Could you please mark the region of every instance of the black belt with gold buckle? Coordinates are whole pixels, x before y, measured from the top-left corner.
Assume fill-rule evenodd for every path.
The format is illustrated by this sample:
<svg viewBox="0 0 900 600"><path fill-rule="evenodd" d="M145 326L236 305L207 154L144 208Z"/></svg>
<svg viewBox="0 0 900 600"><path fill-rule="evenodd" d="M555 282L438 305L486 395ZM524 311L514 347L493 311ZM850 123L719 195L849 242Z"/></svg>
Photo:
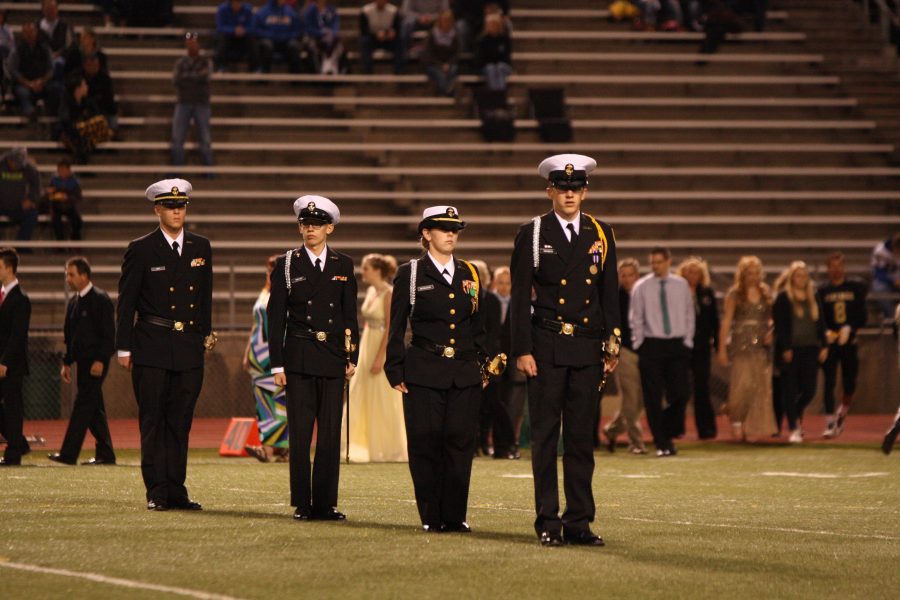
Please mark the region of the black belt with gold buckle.
<svg viewBox="0 0 900 600"><path fill-rule="evenodd" d="M539 317L535 317L533 321L535 325L561 335L572 336L595 338L599 338L602 332L598 329L585 327L571 323L560 321L555 321Z"/></svg>
<svg viewBox="0 0 900 600"><path fill-rule="evenodd" d="M288 335L295 338L311 340L322 343L330 350L334 352L339 356L344 356L344 350L337 345L333 340L334 336L328 332L322 331L302 330L298 329L296 330L289 330Z"/></svg>
<svg viewBox="0 0 900 600"><path fill-rule="evenodd" d="M178 321L164 318L153 315L147 315L141 314L139 320L150 324L166 328L174 331L181 332L187 330L194 331L198 331L198 328L190 324L183 321Z"/></svg>
<svg viewBox="0 0 900 600"><path fill-rule="evenodd" d="M424 339L413 337L411 344L416 347L441 357L451 359L469 361L478 361L477 353L473 350L461 350L451 346L438 345Z"/></svg>

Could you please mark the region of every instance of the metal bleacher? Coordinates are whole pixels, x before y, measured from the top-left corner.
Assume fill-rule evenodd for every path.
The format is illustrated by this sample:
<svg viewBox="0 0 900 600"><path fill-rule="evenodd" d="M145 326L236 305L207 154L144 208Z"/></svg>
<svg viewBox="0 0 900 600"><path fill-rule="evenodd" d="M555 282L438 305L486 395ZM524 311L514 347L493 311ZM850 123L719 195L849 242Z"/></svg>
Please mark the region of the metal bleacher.
<svg viewBox="0 0 900 600"><path fill-rule="evenodd" d="M393 75L388 64L378 64L374 75L326 76L233 72L213 76L213 137L216 166L205 168L194 151L179 172L193 181L195 192L188 219L194 229L214 240L217 318L239 317L236 326L246 326L268 255L299 244L290 208L293 197L316 192L337 200L345 216L332 243L358 259L370 251L388 251L403 261L416 253L415 224L424 205L454 203L470 225L461 238L460 254L496 265L507 262L517 224L548 208L536 167L545 155L563 151L584 152L599 160L585 209L614 225L621 254L644 257L648 248L661 242L673 248L677 258L694 253L708 257L721 282L727 281L740 254L758 254L772 274L797 257L819 266L830 249L841 249L856 274L865 274L871 247L900 226L900 173L894 141L883 133L881 121L867 116L833 64L829 47L801 24L812 21L840 29L842 13L822 9L844 0L773 0L767 32L734 35L716 55L698 55L700 33L632 32L627 24L609 22L604 2L571 0L556 8L537 0L513 0L514 75L509 80L518 133L514 143L482 142L468 89L479 82L476 74L463 75L464 91L456 98L436 98L414 62L406 75ZM106 143L78 173L83 179L86 242L65 242L64 249L86 253L94 263L98 284L114 292L124 244L151 229L154 220L142 195L147 184L176 171L169 163L168 143L173 102L171 70L186 30L210 31L216 0L177 2L173 27L153 29L102 26L103 18L89 3L60 3L62 16L77 26L95 26L108 59L121 108L122 140ZM20 270L35 300L38 323L56 325L63 321L62 255L47 226L39 229ZM575 138L571 144L542 144L528 106L528 88L564 87ZM46 181L64 150L47 137L47 122L30 126L14 113L0 116L0 146L27 145ZM845 35L845 52L875 63L884 55L871 30L854 28ZM340 1L343 36L350 53L356 52L356 19L361 0ZM14 25L38 14L38 3L2 3Z"/></svg>

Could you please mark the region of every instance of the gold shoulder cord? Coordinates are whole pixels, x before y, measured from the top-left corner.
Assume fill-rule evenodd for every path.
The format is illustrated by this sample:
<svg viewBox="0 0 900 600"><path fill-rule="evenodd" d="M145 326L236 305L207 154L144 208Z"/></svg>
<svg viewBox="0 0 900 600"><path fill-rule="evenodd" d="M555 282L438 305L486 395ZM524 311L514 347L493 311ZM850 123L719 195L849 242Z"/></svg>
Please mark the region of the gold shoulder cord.
<svg viewBox="0 0 900 600"><path fill-rule="evenodd" d="M475 283L475 295L472 300L472 315L478 310L479 297L480 289L480 280L478 276L477 269L468 261L462 260L466 265L470 271L472 276Z"/></svg>
<svg viewBox="0 0 900 600"><path fill-rule="evenodd" d="M605 267L605 263L607 258L608 241L606 236L600 224L592 215L585 213L585 214L591 221L594 225L597 231L599 239L601 240L602 248L601 269Z"/></svg>

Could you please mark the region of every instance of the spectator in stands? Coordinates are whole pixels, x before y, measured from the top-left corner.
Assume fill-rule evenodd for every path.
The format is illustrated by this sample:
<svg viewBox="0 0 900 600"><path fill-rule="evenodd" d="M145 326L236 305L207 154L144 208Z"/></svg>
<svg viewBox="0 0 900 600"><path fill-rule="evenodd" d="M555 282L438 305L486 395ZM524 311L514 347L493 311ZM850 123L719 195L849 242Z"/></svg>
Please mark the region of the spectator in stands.
<svg viewBox="0 0 900 600"><path fill-rule="evenodd" d="M42 18L38 20L36 24L39 30L39 38L48 45L52 53L54 77L61 80L64 76L63 72L65 64L64 53L71 45L73 41L73 31L70 25L59 18L59 12L56 0L42 0Z"/></svg>
<svg viewBox="0 0 900 600"><path fill-rule="evenodd" d="M210 78L211 64L208 58L200 56L199 34L190 32L185 35L185 43L187 54L176 61L173 76L173 80L177 94L177 98L172 121L172 164L183 165L185 160L184 144L191 121L193 121L204 164L213 165L210 124L211 111L210 100Z"/></svg>
<svg viewBox="0 0 900 600"><path fill-rule="evenodd" d="M95 31L91 27L86 27L82 31L78 39L78 43L72 44L65 52L64 56L66 76L82 68L85 56L96 55L100 62L100 69L105 72L108 72L108 63L106 54L100 49L99 42Z"/></svg>
<svg viewBox="0 0 900 600"><path fill-rule="evenodd" d="M676 421L679 415L683 418L683 408L690 394L689 373L695 326L695 315L690 288L683 278L670 272L671 256L668 248L654 247L650 254L651 273L638 281L632 291L629 317L633 346L638 353L644 403L658 457L674 456L677 452L672 439L678 432ZM666 399L667 407L663 408L663 395Z"/></svg>
<svg viewBox="0 0 900 600"><path fill-rule="evenodd" d="M81 240L82 220L78 207L82 198L82 192L79 180L72 172L71 163L66 160L60 160L57 165L57 174L52 177L46 192L50 205L50 214L56 240L65 240L63 217L68 219L71 229L71 240Z"/></svg>
<svg viewBox="0 0 900 600"><path fill-rule="evenodd" d="M727 413L731 422L733 438L738 441L745 441L749 438L767 438L776 433L776 424L772 404L772 368L769 350L772 342L771 321L771 296L769 288L762 280L762 263L756 256L744 256L739 260L734 278L734 283L726 294L719 336L718 361L723 366L728 366L731 358L731 367L727 406Z"/></svg>
<svg viewBox="0 0 900 600"><path fill-rule="evenodd" d="M346 72L346 68L343 44L340 37L339 22L339 16L336 7L325 0L314 0L307 5L303 12L303 22L311 55L315 66L315 71L322 74L337 74Z"/></svg>
<svg viewBox="0 0 900 600"><path fill-rule="evenodd" d="M52 81L53 67L50 48L39 39L37 27L32 23L23 23L21 31L21 38L10 59L9 68L15 91L23 116L31 120L37 118L36 105L37 101L44 101L47 114L55 114L59 103L60 88L57 82Z"/></svg>
<svg viewBox="0 0 900 600"><path fill-rule="evenodd" d="M634 29L645 30L677 31L682 20L682 13L681 6L678 0L634 0L640 12L640 16L635 22Z"/></svg>
<svg viewBox="0 0 900 600"><path fill-rule="evenodd" d="M106 119L112 137L116 137L118 133L118 107L111 77L102 67L102 61L97 54L91 54L84 57L82 64L83 75L88 86L88 96L94 103L99 111Z"/></svg>
<svg viewBox="0 0 900 600"><path fill-rule="evenodd" d="M900 231L877 245L874 249L871 256L872 278L872 292L876 294L886 294L900 292ZM894 308L897 303L893 298L878 298L877 304L885 318L893 318Z"/></svg>
<svg viewBox="0 0 900 600"><path fill-rule="evenodd" d="M461 52L472 52L473 40L484 30L484 20L486 12L499 12L505 19L509 12L509 0L500 0L496 2L488 2L484 0L456 0L453 4L453 9L456 20L456 27L460 42Z"/></svg>
<svg viewBox="0 0 900 600"><path fill-rule="evenodd" d="M435 26L441 14L450 9L449 0L404 0L401 6L402 22L401 36L404 46L408 49L413 47L412 41L413 35L417 30L429 31ZM414 56L419 54L415 51Z"/></svg>
<svg viewBox="0 0 900 600"><path fill-rule="evenodd" d="M120 7L120 0L91 0L94 5L101 11L104 17L104 26L109 27L117 23L121 16Z"/></svg>
<svg viewBox="0 0 900 600"><path fill-rule="evenodd" d="M252 4L240 0L225 0L219 6L216 13L216 31L217 35L215 56L214 63L217 71L223 72L227 70L231 62L248 61L248 70L252 72L258 70L258 51L253 29L254 18Z"/></svg>
<svg viewBox="0 0 900 600"><path fill-rule="evenodd" d="M640 277L638 260L633 258L624 258L618 265L620 319L622 344L620 351L618 367L614 373L622 405L613 418L604 428L603 432L607 439L606 448L611 452L615 451L616 439L622 432L627 433L629 440L629 452L633 454L647 454L640 419L643 408L643 398L638 360L638 356L632 348L632 338L628 315L630 310L631 292Z"/></svg>
<svg viewBox="0 0 900 600"><path fill-rule="evenodd" d="M512 73L511 60L511 40L502 18L499 14L490 14L485 19L485 29L476 44L476 63L482 71L488 89L495 91L505 91L507 87L506 79Z"/></svg>
<svg viewBox="0 0 900 600"><path fill-rule="evenodd" d="M717 351L719 344L719 318L715 294L711 287L711 281L707 262L700 258L690 257L680 264L676 272L688 282L691 289L696 323L691 365L694 407L694 418L699 439L715 439L717 432L716 419L710 396L710 371L712 352ZM683 435L684 416L678 420Z"/></svg>
<svg viewBox="0 0 900 600"><path fill-rule="evenodd" d="M299 40L303 33L302 22L293 8L284 0L268 0L266 4L257 10L253 24L253 31L258 40L260 57L260 67L263 72L271 72L272 59L277 52L288 63L290 72L298 74L301 70L300 45Z"/></svg>
<svg viewBox="0 0 900 600"><path fill-rule="evenodd" d="M702 11L705 17L705 37L700 49L700 53L714 53L725 39L726 35L730 33L739 33L750 27L759 32L765 30L768 0L703 0ZM752 17L752 26L748 21Z"/></svg>
<svg viewBox="0 0 900 600"><path fill-rule="evenodd" d="M428 77L434 85L438 95L445 96L451 96L455 94L459 65L459 50L458 37L454 25L452 11L446 10L442 14L429 33L422 59L422 63Z"/></svg>
<svg viewBox="0 0 900 600"><path fill-rule="evenodd" d="M0 157L0 215L5 216L12 222L21 225L16 239L21 240L30 240L38 218L37 202L41 196L41 185L39 173L34 165L29 159L25 148L15 148Z"/></svg>
<svg viewBox="0 0 900 600"><path fill-rule="evenodd" d="M392 52L394 60L394 73L399 74L404 73L406 60L404 43L400 34L401 21L399 9L385 0L376 0L361 7L359 20L360 30L359 46L362 72L369 74L373 72L373 54L376 48Z"/></svg>
<svg viewBox="0 0 900 600"><path fill-rule="evenodd" d="M59 139L72 153L75 161L79 164L87 164L92 151L98 144L108 140L110 136L108 124L89 94L89 89L86 81L80 72L72 73L67 79L65 96L59 107L57 130Z"/></svg>
<svg viewBox="0 0 900 600"><path fill-rule="evenodd" d="M828 352L822 308L815 293L806 265L803 261L794 261L779 277L775 286L778 293L773 309L775 332L775 358L781 368L782 402L787 416L790 432L789 443L802 443L804 434L802 428L803 412L816 393L819 364L825 362Z"/></svg>
<svg viewBox="0 0 900 600"><path fill-rule="evenodd" d="M0 11L0 62L5 63L15 48L15 39L11 28L8 23L8 19L9 9Z"/></svg>

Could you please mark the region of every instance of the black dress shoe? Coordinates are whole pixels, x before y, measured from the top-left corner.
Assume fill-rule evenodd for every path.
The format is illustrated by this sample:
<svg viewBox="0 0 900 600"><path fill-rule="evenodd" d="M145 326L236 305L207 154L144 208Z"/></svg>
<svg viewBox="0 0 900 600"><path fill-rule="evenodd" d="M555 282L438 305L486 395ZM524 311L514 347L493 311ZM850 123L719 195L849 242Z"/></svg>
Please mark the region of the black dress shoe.
<svg viewBox="0 0 900 600"><path fill-rule="evenodd" d="M604 432L604 436L606 437L606 442L604 442L605 447L609 453L614 453L616 448L616 441L614 437L610 437L609 434Z"/></svg>
<svg viewBox="0 0 900 600"><path fill-rule="evenodd" d="M293 515L293 519L306 521L311 519L311 511L309 508L297 507Z"/></svg>
<svg viewBox="0 0 900 600"><path fill-rule="evenodd" d="M116 463L115 459L109 460L102 459L96 458L92 458L87 461L82 462L81 464L87 466L115 465Z"/></svg>
<svg viewBox="0 0 900 600"><path fill-rule="evenodd" d="M566 533L565 540L568 544L588 546L605 546L605 543L601 537L594 534L588 529L572 533Z"/></svg>
<svg viewBox="0 0 900 600"><path fill-rule="evenodd" d="M565 545L566 543L559 532L542 531L539 535L539 540L541 545L547 547L560 547Z"/></svg>
<svg viewBox="0 0 900 600"><path fill-rule="evenodd" d="M881 447L882 451L885 455L889 455L891 453L897 437L900 432L900 424L897 424L888 431L885 436L882 443Z"/></svg>
<svg viewBox="0 0 900 600"><path fill-rule="evenodd" d="M147 509L154 511L165 511L169 510L169 506L166 502L159 500L149 500L147 503Z"/></svg>
<svg viewBox="0 0 900 600"><path fill-rule="evenodd" d="M346 520L346 515L333 508L331 508L325 511L319 511L313 510L312 515L312 519L316 520L333 521L341 521Z"/></svg>
<svg viewBox="0 0 900 600"><path fill-rule="evenodd" d="M54 462L71 466L76 464L75 460L70 461L65 459L58 453L52 453L48 455L48 459Z"/></svg>
<svg viewBox="0 0 900 600"><path fill-rule="evenodd" d="M448 533L471 533L471 527L465 522L460 522L456 523L446 523L441 526L441 531Z"/></svg>
<svg viewBox="0 0 900 600"><path fill-rule="evenodd" d="M21 461L12 461L5 458L0 458L0 467L22 466L21 465Z"/></svg>
<svg viewBox="0 0 900 600"><path fill-rule="evenodd" d="M188 498L186 498L175 502L170 501L168 504L169 508L177 510L196 511L202 511L202 506L200 503L193 501Z"/></svg>

